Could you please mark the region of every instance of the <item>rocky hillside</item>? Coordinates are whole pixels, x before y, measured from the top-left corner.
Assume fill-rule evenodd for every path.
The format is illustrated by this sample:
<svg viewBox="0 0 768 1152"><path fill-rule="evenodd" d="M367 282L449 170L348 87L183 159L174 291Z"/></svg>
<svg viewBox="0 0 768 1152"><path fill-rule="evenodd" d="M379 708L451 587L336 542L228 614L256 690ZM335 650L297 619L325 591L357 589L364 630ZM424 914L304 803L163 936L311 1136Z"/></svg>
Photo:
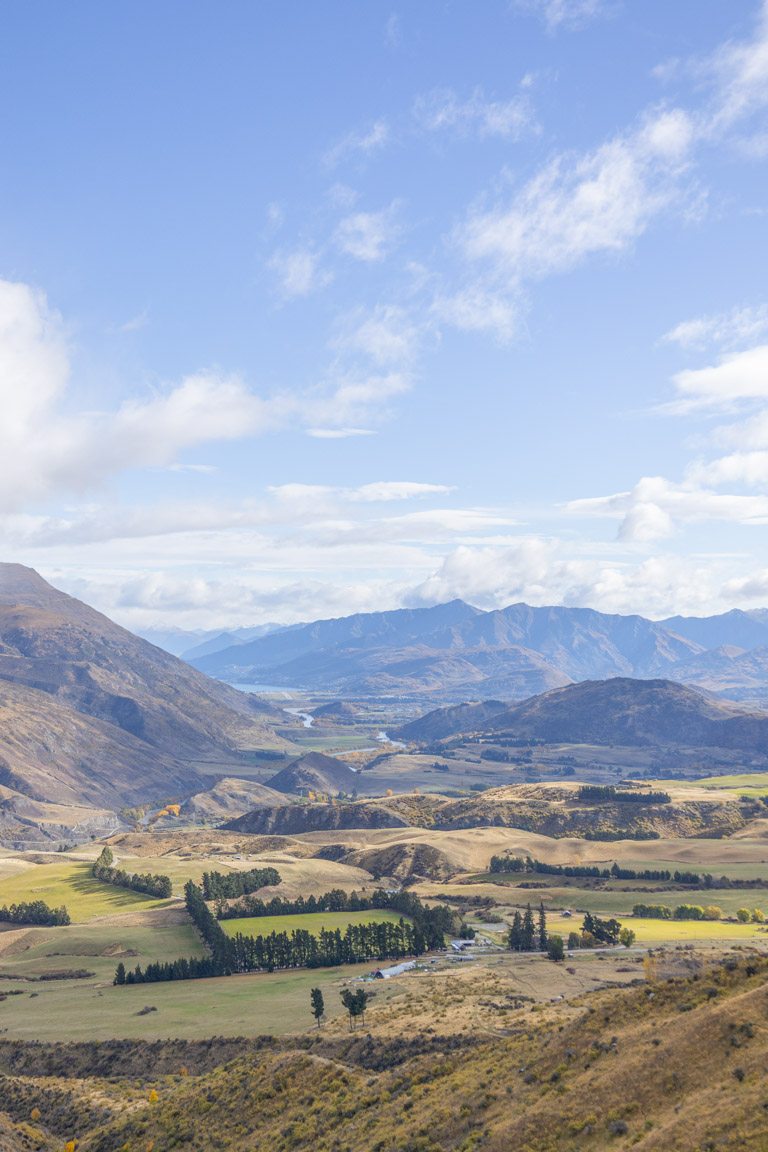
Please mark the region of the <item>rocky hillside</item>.
<svg viewBox="0 0 768 1152"><path fill-rule="evenodd" d="M236 760L238 747L290 748L270 729L271 708L256 698L208 678L170 654L131 634L83 603L55 589L30 568L5 563L0 566L0 784L6 805L18 794L37 800L120 808L124 805L191 791L202 772Z"/></svg>
<svg viewBox="0 0 768 1152"><path fill-rule="evenodd" d="M434 795L407 795L335 805L317 803L256 809L222 826L228 830L256 835L288 835L335 830L372 829L406 827L451 830L485 827L515 828L552 837L569 837L609 840L618 838L641 839L660 837L698 837L719 838L734 833L747 823L738 803L720 800L649 804L623 802L619 799L589 805L577 800L576 788L513 785L486 791L470 797L454 799Z"/></svg>

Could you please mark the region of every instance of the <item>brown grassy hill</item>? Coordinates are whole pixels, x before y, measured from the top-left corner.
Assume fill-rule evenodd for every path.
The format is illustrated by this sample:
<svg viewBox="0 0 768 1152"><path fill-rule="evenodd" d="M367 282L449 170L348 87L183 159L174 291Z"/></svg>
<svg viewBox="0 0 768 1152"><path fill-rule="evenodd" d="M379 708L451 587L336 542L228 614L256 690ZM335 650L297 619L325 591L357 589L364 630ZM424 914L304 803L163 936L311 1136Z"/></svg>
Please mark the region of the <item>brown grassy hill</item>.
<svg viewBox="0 0 768 1152"><path fill-rule="evenodd" d="M237 747L290 747L269 729L270 705L209 679L176 658L131 634L88 606L52 587L30 568L3 563L0 572L0 784L35 799L119 807L131 802L187 791L199 777L197 767L231 762Z"/></svg>
<svg viewBox="0 0 768 1152"><path fill-rule="evenodd" d="M445 881L460 873L462 869L452 861L446 853L427 843L410 841L379 848L368 848L352 851L340 857L340 862L362 868L374 876L394 877L400 884L408 884L420 880Z"/></svg>
<svg viewBox="0 0 768 1152"><path fill-rule="evenodd" d="M285 805L284 795L266 786L253 781L235 778L222 778L212 788L189 797L181 806L180 816L184 818L204 818L210 820L222 820L229 819L256 808L271 808Z"/></svg>
<svg viewBox="0 0 768 1152"><path fill-rule="evenodd" d="M9 1073L3 1080L2 1106L12 1123L21 1124L35 1104L40 1110L38 1148L58 1149L69 1135L76 1089L82 1093L78 1152L113 1152L117 1149L193 1152L222 1147L234 1152L266 1148L279 1152L458 1152L480 1147L492 1152L568 1152L634 1148L642 1152L765 1152L768 1044L765 1001L768 966L765 957L733 953L722 965L671 981L583 995L581 1002L538 1015L488 1000L499 1030L473 1033L419 1032L408 1025L409 1004L399 1009L400 1035L381 1036L378 1021L391 1012L381 995L369 1012L365 1030L348 1037L321 1032L279 1041L204 1042L197 1045L120 1043L100 1045L7 1045L0 1056ZM91 1069L112 1079L77 1080ZM443 996L443 1005L460 995L455 986ZM157 1102L148 1103L149 1087L157 1090Z"/></svg>
<svg viewBox="0 0 768 1152"><path fill-rule="evenodd" d="M221 826L224 830L252 835L294 836L309 832L318 832L340 829L393 828L409 826L409 820L384 803L376 801L365 801L333 806L325 803L291 804L271 809L255 809Z"/></svg>
<svg viewBox="0 0 768 1152"><path fill-rule="evenodd" d="M335 700L312 709L312 715L319 721L328 720L337 722L352 721L359 715L360 708L349 701Z"/></svg>
<svg viewBox="0 0 768 1152"><path fill-rule="evenodd" d="M751 710L731 701L717 699L672 681L617 678L608 680L588 681L557 688L500 711L491 700L482 705L463 705L435 710L400 729L407 739L425 743L469 731L556 743L614 744L624 746L655 746L718 747L762 753L768 752L768 712ZM482 714L484 707L491 712L486 719Z"/></svg>
<svg viewBox="0 0 768 1152"><path fill-rule="evenodd" d="M575 790L531 788L525 785L510 785L456 800L436 795L406 795L358 801L335 806L314 803L255 810L224 825L226 829L258 835L296 835L322 831L408 827L450 830L489 827L515 828L552 837L584 837L597 840L708 836L713 839L731 835L747 823L738 803L732 799L680 800L665 804L626 803L618 799L596 804L577 802Z"/></svg>
<svg viewBox="0 0 768 1152"><path fill-rule="evenodd" d="M393 735L401 741L425 743L450 737L460 732L470 733L484 727L493 718L508 711L509 705L495 700L462 704L436 709L419 718L400 727Z"/></svg>
<svg viewBox="0 0 768 1152"><path fill-rule="evenodd" d="M617 678L606 681L589 681L559 689L524 702L491 719L486 729L495 732L512 732L516 735L556 742L644 745L674 744L701 747L717 746L763 752L768 751L768 713L750 713L730 702L708 699L691 689L671 681Z"/></svg>
<svg viewBox="0 0 768 1152"><path fill-rule="evenodd" d="M310 791L335 795L339 792L350 793L356 786L358 775L357 771L338 758L317 752L309 752L300 757L272 777L269 782L270 789L278 792L296 795Z"/></svg>

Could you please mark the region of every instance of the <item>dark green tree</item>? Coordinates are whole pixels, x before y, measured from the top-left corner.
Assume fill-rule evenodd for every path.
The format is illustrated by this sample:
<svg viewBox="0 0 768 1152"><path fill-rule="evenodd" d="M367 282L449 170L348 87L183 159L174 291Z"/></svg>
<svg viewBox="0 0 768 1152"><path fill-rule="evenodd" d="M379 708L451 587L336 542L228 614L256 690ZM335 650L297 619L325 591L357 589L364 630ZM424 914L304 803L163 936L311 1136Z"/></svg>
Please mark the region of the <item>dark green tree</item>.
<svg viewBox="0 0 768 1152"><path fill-rule="evenodd" d="M349 989L343 989L340 995L342 1003L349 1013L350 1031L355 1027L354 1022L358 1017L362 1017L362 1023L365 1024L365 1012L368 1000L373 997L374 993L368 992L362 989L358 989L354 992Z"/></svg>
<svg viewBox="0 0 768 1152"><path fill-rule="evenodd" d="M549 959L556 962L563 961L565 957L563 940L561 936L554 934L548 937L547 948L547 954Z"/></svg>
<svg viewBox="0 0 768 1152"><path fill-rule="evenodd" d="M534 950L536 933L534 916L530 904L528 904L523 917L521 947L523 951L530 951Z"/></svg>
<svg viewBox="0 0 768 1152"><path fill-rule="evenodd" d="M116 971L113 983L116 985L124 985L126 982L126 973L124 964L119 961Z"/></svg>
<svg viewBox="0 0 768 1152"><path fill-rule="evenodd" d="M547 951L546 913L543 904L541 902L538 914L538 945L540 951Z"/></svg>
<svg viewBox="0 0 768 1152"><path fill-rule="evenodd" d="M324 998L320 988L313 988L311 991L311 1011L316 1020L319 1029L321 1019L324 1014Z"/></svg>
<svg viewBox="0 0 768 1152"><path fill-rule="evenodd" d="M508 945L510 949L520 951L522 947L522 938L523 926L522 917L519 911L515 911L512 924L509 931L508 940Z"/></svg>

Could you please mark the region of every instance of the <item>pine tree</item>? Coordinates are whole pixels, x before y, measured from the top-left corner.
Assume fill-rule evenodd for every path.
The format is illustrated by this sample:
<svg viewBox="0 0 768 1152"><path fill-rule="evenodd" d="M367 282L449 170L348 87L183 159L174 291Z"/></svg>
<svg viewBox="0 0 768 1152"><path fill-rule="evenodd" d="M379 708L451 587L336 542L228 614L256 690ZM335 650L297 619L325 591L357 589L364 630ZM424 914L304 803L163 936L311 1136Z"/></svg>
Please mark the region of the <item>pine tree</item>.
<svg viewBox="0 0 768 1152"><path fill-rule="evenodd" d="M528 903L523 919L521 942L521 948L525 951L530 951L534 949L535 935L535 923L530 904Z"/></svg>
<svg viewBox="0 0 768 1152"><path fill-rule="evenodd" d="M317 1026L319 1029L321 1019L324 1014L324 1000L321 988L313 988L311 991L311 1011L317 1022Z"/></svg>
<svg viewBox="0 0 768 1152"><path fill-rule="evenodd" d="M538 947L540 951L547 951L547 945L546 914L543 904L541 902L538 915Z"/></svg>

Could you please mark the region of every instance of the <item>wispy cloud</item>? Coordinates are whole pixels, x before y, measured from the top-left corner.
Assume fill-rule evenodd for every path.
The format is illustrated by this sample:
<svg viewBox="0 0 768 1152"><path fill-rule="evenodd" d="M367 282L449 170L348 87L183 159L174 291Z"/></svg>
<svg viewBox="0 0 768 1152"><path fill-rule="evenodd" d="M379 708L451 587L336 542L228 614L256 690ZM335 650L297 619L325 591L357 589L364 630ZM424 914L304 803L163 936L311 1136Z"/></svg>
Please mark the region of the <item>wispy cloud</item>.
<svg viewBox="0 0 768 1152"><path fill-rule="evenodd" d="M363 262L373 262L382 260L393 246L400 230L396 217L400 204L395 200L388 208L375 212L361 212L350 215L341 220L335 232L335 242L343 252Z"/></svg>
<svg viewBox="0 0 768 1152"><path fill-rule="evenodd" d="M321 439L339 439L353 437L374 435L376 431L371 429L342 427L340 428L310 428L306 430L310 437Z"/></svg>
<svg viewBox="0 0 768 1152"><path fill-rule="evenodd" d="M347 155L357 153L368 157L384 149L391 140L391 131L388 122L384 119L379 119L370 126L366 131L349 133L326 153L323 160L326 167L333 168Z"/></svg>
<svg viewBox="0 0 768 1152"><path fill-rule="evenodd" d="M525 92L505 101L486 100L481 89L476 89L472 96L462 102L451 89L434 91L418 98L414 106L414 115L421 126L430 131L452 130L461 135L477 134L481 137L495 136L515 140L539 130L530 96Z"/></svg>
<svg viewBox="0 0 768 1152"><path fill-rule="evenodd" d="M309 246L290 250L280 250L274 253L268 265L278 276L282 293L288 297L296 297L305 296L326 286L333 278L333 273L329 270L321 267L319 253Z"/></svg>
<svg viewBox="0 0 768 1152"><path fill-rule="evenodd" d="M430 309L440 322L464 331L489 333L502 343L508 343L519 334L522 326L522 305L519 299L497 291L492 291L480 283L475 283L452 294L437 294Z"/></svg>
<svg viewBox="0 0 768 1152"><path fill-rule="evenodd" d="M149 309L146 307L130 319L119 326L117 331L124 332L130 332L138 330L146 326L149 318Z"/></svg>
<svg viewBox="0 0 768 1152"><path fill-rule="evenodd" d="M681 198L680 177L685 171L693 139L693 125L684 110L665 110L644 118L638 128L618 136L589 153L579 156L559 155L512 196L511 200L489 209L477 208L456 232L456 241L471 262L485 262L497 276L512 284L569 270L593 254L622 251L645 231L650 221Z"/></svg>
<svg viewBox="0 0 768 1152"><path fill-rule="evenodd" d="M617 4L602 0L514 0L515 6L522 10L532 11L538 14L544 22L549 32L553 32L561 28L572 29L582 27L597 17L607 14Z"/></svg>
<svg viewBox="0 0 768 1152"><path fill-rule="evenodd" d="M768 329L768 303L753 307L736 307L727 312L699 317L680 323L662 337L664 342L677 344L684 348L697 349L712 345L728 348L738 347L750 342L764 334Z"/></svg>
<svg viewBox="0 0 768 1152"><path fill-rule="evenodd" d="M333 341L333 347L339 352L346 354L361 354L378 366L408 363L414 359L425 334L425 325L416 320L412 312L400 306L379 304L370 310L358 309L344 317L340 332Z"/></svg>

